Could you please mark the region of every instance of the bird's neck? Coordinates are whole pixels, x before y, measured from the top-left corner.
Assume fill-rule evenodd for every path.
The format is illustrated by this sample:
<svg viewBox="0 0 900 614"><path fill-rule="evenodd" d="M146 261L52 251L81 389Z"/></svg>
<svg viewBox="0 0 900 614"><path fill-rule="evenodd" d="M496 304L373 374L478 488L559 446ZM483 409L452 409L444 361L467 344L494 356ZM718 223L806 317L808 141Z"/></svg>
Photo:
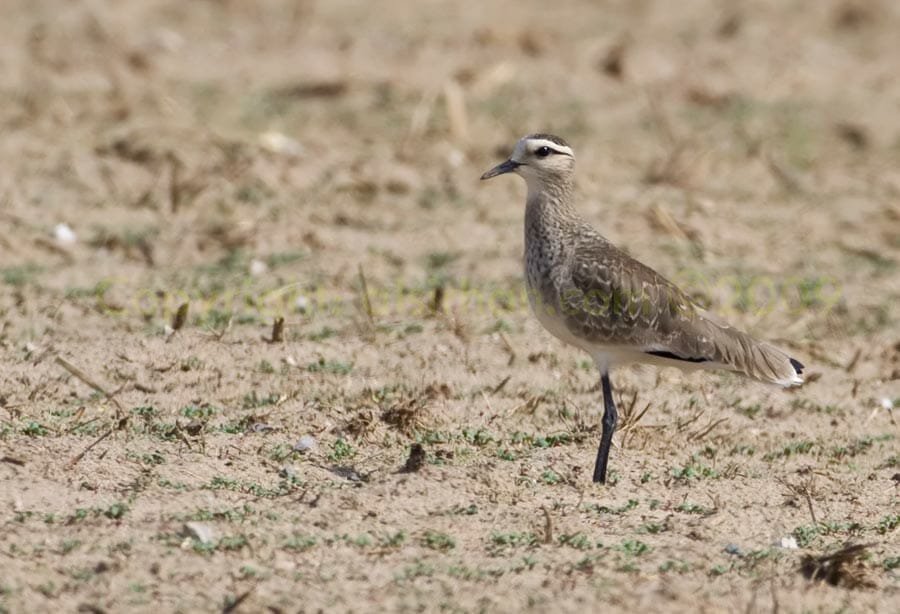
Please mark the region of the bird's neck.
<svg viewBox="0 0 900 614"><path fill-rule="evenodd" d="M557 227L578 222L580 218L571 203L573 188L571 183L550 184L527 181L526 214L526 224L532 226L547 227L545 226Z"/></svg>

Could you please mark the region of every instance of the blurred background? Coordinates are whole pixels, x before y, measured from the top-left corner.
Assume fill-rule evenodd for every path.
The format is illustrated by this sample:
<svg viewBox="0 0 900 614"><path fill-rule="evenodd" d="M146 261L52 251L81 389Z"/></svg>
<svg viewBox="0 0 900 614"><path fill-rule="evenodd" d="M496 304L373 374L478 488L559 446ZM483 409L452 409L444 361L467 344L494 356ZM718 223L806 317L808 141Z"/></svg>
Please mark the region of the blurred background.
<svg viewBox="0 0 900 614"><path fill-rule="evenodd" d="M67 592L116 610L151 597L182 611L206 609L205 585L217 599L263 577L252 600L295 610L289 591L298 578L318 584L305 598L310 610L380 598L387 609L426 603L434 592L463 609L578 608L611 590L621 599L610 603L694 610L698 601L750 612L761 585L725 555L727 542L770 552L772 539L797 534L803 545L829 552L832 544L865 533L865 542L883 543L896 509L896 421L891 412L900 397L900 3L891 0L3 0L0 19L0 436L23 464L2 463L11 509L4 534L19 549L21 566L4 581L23 612ZM729 320L790 350L808 366L809 384L793 396L722 375L693 376L624 368L613 375L632 422L612 456L617 478L607 492L585 491L600 416L595 373L584 355L555 342L527 311L521 278L524 185L515 177L478 182L525 133L558 133L574 147L578 161L577 209L610 240L686 288ZM243 536L216 547L183 545L178 530L186 508L254 510L214 515L217 531ZM783 589L809 609L832 608L830 593L802 591L792 555L753 558L769 561ZM894 591L853 595L854 606L887 611L896 592L896 553L883 548L871 556ZM426 444L425 469L396 477L413 441ZM545 547L531 534L591 535L576 548L551 536ZM111 434L64 470L58 461ZM50 524L83 508L84 523ZM532 539L491 536L500 526ZM472 577L447 566L461 556Z"/></svg>
<svg viewBox="0 0 900 614"><path fill-rule="evenodd" d="M900 84L894 78L898 9L892 2L845 0L824 3L794 2L571 2L548 11L543 3L393 3L203 0L187 3L151 0L139 3L8 1L2 25L2 123L3 267L6 286L83 294L109 289L109 304L161 323L177 299L139 297L141 290L211 299L238 278L257 294L275 288L300 287L293 316L319 306L314 299L349 301L360 263L376 289L435 284L518 287L521 242L522 186L512 180L479 186L478 174L504 156L518 136L538 130L556 133L571 141L579 158L580 210L614 241L728 310L772 311L791 303L799 315L798 333L828 322L822 311L799 313L818 300L844 311L845 321L831 321L843 334L895 320L897 225ZM768 295L740 296L748 286L775 285L775 302ZM404 309L381 305L395 320Z"/></svg>

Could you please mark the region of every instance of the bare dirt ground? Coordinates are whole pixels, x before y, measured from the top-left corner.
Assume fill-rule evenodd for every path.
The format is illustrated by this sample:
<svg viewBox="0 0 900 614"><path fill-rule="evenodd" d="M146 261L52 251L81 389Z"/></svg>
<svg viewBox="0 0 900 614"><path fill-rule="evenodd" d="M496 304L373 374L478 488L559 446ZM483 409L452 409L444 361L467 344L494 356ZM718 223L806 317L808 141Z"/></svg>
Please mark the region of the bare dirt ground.
<svg viewBox="0 0 900 614"><path fill-rule="evenodd" d="M811 1L405 2L168 0L67 2L5 0L0 25L0 606L2 611L599 611L900 611L900 78L900 10L894 1ZM524 185L517 178L477 181L524 132L554 132L570 140L579 157L579 209L610 239L688 288L726 318L789 349L808 366L809 384L791 393L725 375L623 367L612 375L625 421L612 454L613 479L605 488L589 482L602 409L597 378L586 358L549 337L526 309L520 273ZM283 340L271 340L277 317L284 317Z"/></svg>

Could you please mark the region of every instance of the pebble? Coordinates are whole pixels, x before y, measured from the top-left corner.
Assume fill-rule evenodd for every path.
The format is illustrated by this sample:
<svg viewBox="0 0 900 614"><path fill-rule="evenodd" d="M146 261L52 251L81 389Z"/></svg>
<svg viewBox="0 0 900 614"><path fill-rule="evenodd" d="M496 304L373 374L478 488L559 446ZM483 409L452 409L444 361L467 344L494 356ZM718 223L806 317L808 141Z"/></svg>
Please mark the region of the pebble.
<svg viewBox="0 0 900 614"><path fill-rule="evenodd" d="M182 533L185 537L192 538L204 543L212 543L215 539L214 531L212 527L204 523L191 521L184 524L182 531Z"/></svg>
<svg viewBox="0 0 900 614"><path fill-rule="evenodd" d="M63 245L70 245L77 242L77 237L73 230L65 222L55 225L53 233L57 242Z"/></svg>
<svg viewBox="0 0 900 614"><path fill-rule="evenodd" d="M317 442L315 438L311 435L302 435L294 446L292 450L299 452L305 452L313 450L317 446Z"/></svg>
<svg viewBox="0 0 900 614"><path fill-rule="evenodd" d="M792 536L784 536L774 542L775 546L785 549L798 549L798 545L796 539Z"/></svg>

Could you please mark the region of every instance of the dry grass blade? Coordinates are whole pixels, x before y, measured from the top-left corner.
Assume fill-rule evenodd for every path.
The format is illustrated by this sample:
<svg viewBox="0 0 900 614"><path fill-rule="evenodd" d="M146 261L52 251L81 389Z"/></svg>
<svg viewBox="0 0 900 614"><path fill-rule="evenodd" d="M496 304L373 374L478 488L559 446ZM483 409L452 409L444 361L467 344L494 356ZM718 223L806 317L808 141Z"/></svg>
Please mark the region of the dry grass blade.
<svg viewBox="0 0 900 614"><path fill-rule="evenodd" d="M58 354L55 359L55 362L96 391L102 394L116 406L117 410L122 411L123 409L119 401L115 398L114 394L109 392L93 378L76 366Z"/></svg>
<svg viewBox="0 0 900 614"><path fill-rule="evenodd" d="M368 322L370 329L374 329L374 318L372 305L369 292L367 280L361 263L358 267L358 278L360 283L361 299L362 306Z"/></svg>
<svg viewBox="0 0 900 614"><path fill-rule="evenodd" d="M713 430L718 426L728 421L727 417L711 421L707 425L687 435L687 441L700 441Z"/></svg>
<svg viewBox="0 0 900 614"><path fill-rule="evenodd" d="M407 435L412 435L416 430L420 430L424 425L424 417L425 409L423 401L416 397L404 397L395 402L382 412L381 417L382 421Z"/></svg>
<svg viewBox="0 0 900 614"><path fill-rule="evenodd" d="M650 408L651 403L647 402L642 409L636 412L637 403L639 396L639 391L636 390L632 396L631 400L625 403L620 400L620 420L616 430L621 434L635 429L638 423L644 416Z"/></svg>
<svg viewBox="0 0 900 614"><path fill-rule="evenodd" d="M448 80L444 86L444 96L447 107L447 113L449 121L451 133L454 139L459 142L465 142L468 138L469 126L468 115L466 110L465 95L459 84L454 80Z"/></svg>

